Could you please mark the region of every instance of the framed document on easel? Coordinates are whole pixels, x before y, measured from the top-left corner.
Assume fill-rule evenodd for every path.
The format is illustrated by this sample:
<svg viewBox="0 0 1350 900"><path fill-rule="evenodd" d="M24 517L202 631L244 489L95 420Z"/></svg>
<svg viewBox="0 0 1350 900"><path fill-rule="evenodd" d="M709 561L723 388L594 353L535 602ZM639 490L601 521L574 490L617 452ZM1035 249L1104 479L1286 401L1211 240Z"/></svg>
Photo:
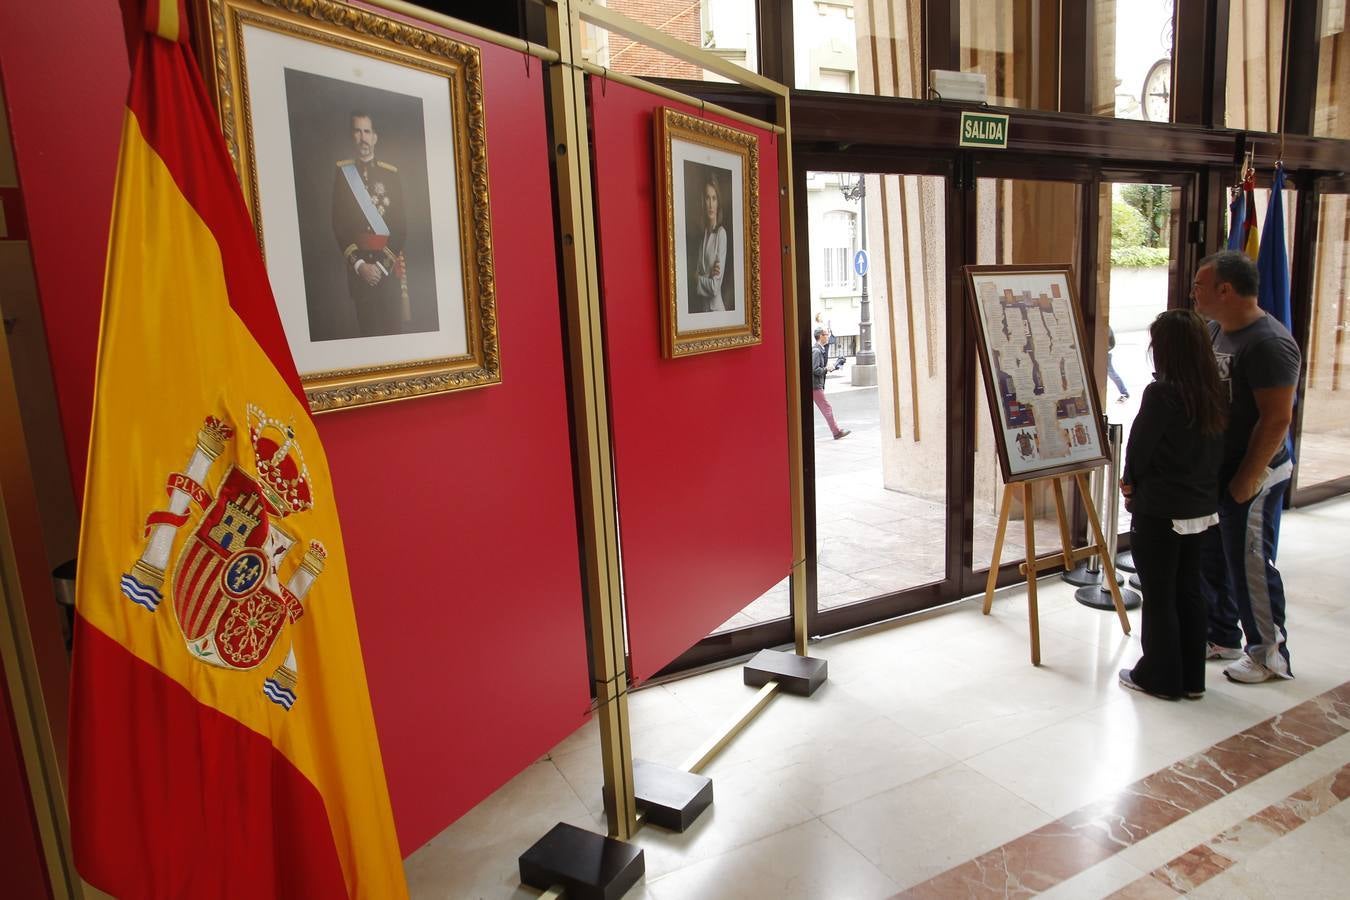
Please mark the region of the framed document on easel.
<svg viewBox="0 0 1350 900"><path fill-rule="evenodd" d="M1067 571L1078 560L1097 554L1102 558L1104 585L1108 585L1124 633L1131 633L1101 524L1087 487L1087 472L1111 460L1082 322L1072 288L1071 269L1067 266L1001 266L965 266L968 296L995 434L995 443L1005 484L985 595L984 614L990 614L1003 543L1014 500L1020 500L1025 524L1026 562L1021 566L1027 580L1032 665L1041 664L1036 581L1038 572L1062 564ZM1033 487L1047 483L1054 497L1061 539L1061 553L1038 561L1035 548ZM1073 481L1086 509L1093 542L1084 548L1073 548L1061 479Z"/></svg>
<svg viewBox="0 0 1350 900"><path fill-rule="evenodd" d="M1100 413L1101 407L1069 266L1001 266L964 266L978 349L995 431L997 452L1005 484L1087 469L1109 462L1109 451Z"/></svg>

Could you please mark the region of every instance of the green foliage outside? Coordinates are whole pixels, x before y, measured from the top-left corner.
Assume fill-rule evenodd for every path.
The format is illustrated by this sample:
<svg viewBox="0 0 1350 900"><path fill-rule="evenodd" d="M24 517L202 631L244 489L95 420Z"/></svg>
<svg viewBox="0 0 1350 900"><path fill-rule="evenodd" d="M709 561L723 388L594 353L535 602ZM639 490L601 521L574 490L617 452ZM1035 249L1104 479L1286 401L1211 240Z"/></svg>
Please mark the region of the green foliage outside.
<svg viewBox="0 0 1350 900"><path fill-rule="evenodd" d="M1132 268L1156 267L1165 266L1169 263L1170 255L1166 248L1137 247L1124 247L1111 249L1111 265Z"/></svg>
<svg viewBox="0 0 1350 900"><path fill-rule="evenodd" d="M1153 267L1166 265L1169 261L1168 234L1168 218L1170 214L1170 201L1162 185L1131 184L1123 187L1119 198L1112 201L1111 236L1111 257L1113 265L1127 267Z"/></svg>
<svg viewBox="0 0 1350 900"><path fill-rule="evenodd" d="M1123 187L1121 193L1123 200L1140 213L1145 223L1146 231L1143 245L1150 247L1167 247L1167 228L1170 209L1170 198L1166 195L1164 185L1131 184Z"/></svg>
<svg viewBox="0 0 1350 900"><path fill-rule="evenodd" d="M1147 228L1144 218L1139 211L1121 200L1114 200L1112 204L1112 214L1111 225L1113 250L1129 247L1145 247Z"/></svg>

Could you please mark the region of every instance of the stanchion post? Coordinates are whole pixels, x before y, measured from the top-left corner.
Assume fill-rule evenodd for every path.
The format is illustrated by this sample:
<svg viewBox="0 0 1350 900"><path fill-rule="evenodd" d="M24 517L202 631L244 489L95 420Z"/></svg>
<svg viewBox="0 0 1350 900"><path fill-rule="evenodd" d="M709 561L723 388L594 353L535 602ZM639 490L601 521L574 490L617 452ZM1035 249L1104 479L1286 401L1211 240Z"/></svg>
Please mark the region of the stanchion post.
<svg viewBox="0 0 1350 900"><path fill-rule="evenodd" d="M1138 607L1141 602L1140 594L1126 589L1121 591L1114 565L1118 536L1119 504L1118 474L1120 470L1123 430L1121 424L1108 424L1110 463L1102 478L1102 497L1096 509L1104 511L1106 520L1102 528L1092 507L1088 509L1089 517L1097 531L1097 539L1102 548L1100 580L1098 584L1081 587L1075 593L1075 599L1081 604L1097 609L1118 611L1123 629L1128 633L1129 627L1123 611Z"/></svg>
<svg viewBox="0 0 1350 900"><path fill-rule="evenodd" d="M1099 554L1094 552L1071 568L1067 567L1061 577L1065 581L1080 588L1099 584L1101 568ZM1098 510L1102 508L1103 487L1105 480L1104 467L1092 470L1089 481L1091 493L1083 498L1085 503L1096 503Z"/></svg>
<svg viewBox="0 0 1350 900"><path fill-rule="evenodd" d="M1123 427L1119 424L1110 424L1109 429L1109 438L1111 454L1110 478L1102 478L1104 506L1107 512L1106 546L1104 552L1107 559L1114 560L1116 555L1119 525L1119 502L1120 492L1118 487L1120 470Z"/></svg>

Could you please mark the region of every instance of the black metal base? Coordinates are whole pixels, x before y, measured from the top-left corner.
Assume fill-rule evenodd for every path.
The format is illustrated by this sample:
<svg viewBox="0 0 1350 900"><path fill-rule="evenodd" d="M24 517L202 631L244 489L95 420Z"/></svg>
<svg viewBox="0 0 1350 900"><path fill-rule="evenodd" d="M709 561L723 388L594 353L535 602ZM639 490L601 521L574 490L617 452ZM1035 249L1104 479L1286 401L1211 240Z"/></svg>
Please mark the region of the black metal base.
<svg viewBox="0 0 1350 900"><path fill-rule="evenodd" d="M1061 574L1062 580L1078 587L1096 586L1101 583L1102 573L1100 568L1094 571L1088 570L1086 560L1078 563L1070 570ZM1123 584L1123 578L1118 571L1117 576L1117 584Z"/></svg>
<svg viewBox="0 0 1350 900"><path fill-rule="evenodd" d="M1137 571L1133 556L1132 551L1125 551L1118 554L1115 560L1115 565L1117 569L1132 573Z"/></svg>
<svg viewBox="0 0 1350 900"><path fill-rule="evenodd" d="M1085 586L1098 584L1100 580L1100 568L1094 571L1089 571L1087 567L1087 561L1085 560L1077 563L1070 569L1061 574L1062 580L1076 586Z"/></svg>
<svg viewBox="0 0 1350 900"><path fill-rule="evenodd" d="M713 781L705 776L635 758L633 762L635 797L637 808L644 813L647 822L672 831L684 832L713 801Z"/></svg>
<svg viewBox="0 0 1350 900"><path fill-rule="evenodd" d="M827 660L800 656L793 653L769 650L762 650L745 665L743 672L744 685L760 687L771 681L777 681L784 692L804 696L812 695L827 679Z"/></svg>
<svg viewBox="0 0 1350 900"><path fill-rule="evenodd" d="M1115 607L1110 590L1101 588L1098 584L1079 588L1075 593L1075 599L1078 603L1095 609L1113 611ZM1124 606L1128 611L1137 608L1142 602L1141 594L1122 587L1121 595Z"/></svg>
<svg viewBox="0 0 1350 900"><path fill-rule="evenodd" d="M543 890L556 886L564 888L570 900L619 900L645 873L645 860L642 848L564 823L558 823L518 859L521 883Z"/></svg>

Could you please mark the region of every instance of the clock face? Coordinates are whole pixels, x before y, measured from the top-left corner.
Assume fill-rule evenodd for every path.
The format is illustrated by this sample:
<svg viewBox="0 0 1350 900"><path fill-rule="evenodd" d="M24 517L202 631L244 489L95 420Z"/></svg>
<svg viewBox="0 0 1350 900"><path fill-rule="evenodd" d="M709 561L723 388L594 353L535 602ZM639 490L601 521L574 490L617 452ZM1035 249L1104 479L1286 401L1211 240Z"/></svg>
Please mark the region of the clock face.
<svg viewBox="0 0 1350 900"><path fill-rule="evenodd" d="M1155 63L1150 69L1145 79L1141 106L1144 118L1149 121L1166 122L1170 120L1171 63L1167 58Z"/></svg>

